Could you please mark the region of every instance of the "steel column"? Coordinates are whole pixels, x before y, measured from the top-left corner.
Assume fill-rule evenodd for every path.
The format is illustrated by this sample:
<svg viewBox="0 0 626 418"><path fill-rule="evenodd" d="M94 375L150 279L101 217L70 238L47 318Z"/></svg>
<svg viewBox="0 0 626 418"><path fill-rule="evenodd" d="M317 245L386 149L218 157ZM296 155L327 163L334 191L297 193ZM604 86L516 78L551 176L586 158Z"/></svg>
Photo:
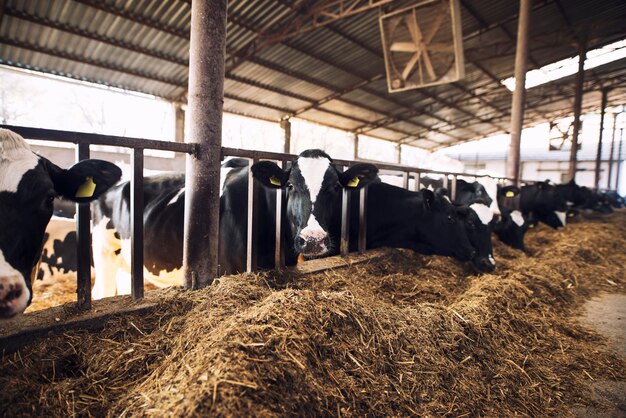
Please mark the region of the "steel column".
<svg viewBox="0 0 626 418"><path fill-rule="evenodd" d="M607 184L607 190L611 189L612 176L613 170L613 164L614 162L613 157L615 146L615 139L617 119L617 113L613 113L613 121L612 132L610 152L609 159L608 173Z"/></svg>
<svg viewBox="0 0 626 418"><path fill-rule="evenodd" d="M77 218L76 222L77 226L77 305L79 309L91 309L91 238L90 225L91 217L89 204L79 204L77 207ZM89 144L79 143L76 148L76 158L77 162L90 158Z"/></svg>
<svg viewBox="0 0 626 418"><path fill-rule="evenodd" d="M514 184L519 184L520 153L521 135L523 126L524 112L525 88L525 77L527 68L528 52L528 41L530 10L532 0L520 0L520 6L517 41L515 64L515 75L516 85L512 100L511 121L511 138L509 148L507 164L507 176L513 179Z"/></svg>
<svg viewBox="0 0 626 418"><path fill-rule="evenodd" d="M576 175L578 143L578 139L581 125L580 116L581 116L583 92L584 74L584 64L586 57L586 45L582 41L579 45L579 59L578 70L576 80L574 103L574 116L572 142L570 152L570 158L568 175L570 180L575 180Z"/></svg>
<svg viewBox="0 0 626 418"><path fill-rule="evenodd" d="M197 0L192 3L189 80L188 84L189 98L188 108L189 116L189 134L186 142L197 144L196 155L187 157L185 210L183 262L185 277L185 287L190 288L199 288L210 284L217 275L218 260L219 203L223 97L227 0Z"/></svg>
<svg viewBox="0 0 626 418"><path fill-rule="evenodd" d="M353 134L354 155L354 159L355 161L359 159L359 135L355 133L356 134Z"/></svg>
<svg viewBox="0 0 626 418"><path fill-rule="evenodd" d="M623 135L624 129L620 127L620 140L618 149L617 162L616 176L615 183L615 190L618 191L619 189L619 183L621 171L622 157L622 147L624 139Z"/></svg>
<svg viewBox="0 0 626 418"><path fill-rule="evenodd" d="M602 89L601 109L600 130L597 148L594 187L597 190L599 186L601 162L602 144L604 127L604 123L608 98L608 89Z"/></svg>
<svg viewBox="0 0 626 418"><path fill-rule="evenodd" d="M280 123L281 128L284 130L284 153L286 154L290 154L291 146L291 123L289 119L283 119Z"/></svg>
<svg viewBox="0 0 626 418"><path fill-rule="evenodd" d="M144 295L144 278L143 274L144 258L143 247L144 249L143 224L144 201L143 182L143 177L144 153L142 148L133 149L131 162L132 176L130 193L131 235L131 293L134 300L142 299Z"/></svg>

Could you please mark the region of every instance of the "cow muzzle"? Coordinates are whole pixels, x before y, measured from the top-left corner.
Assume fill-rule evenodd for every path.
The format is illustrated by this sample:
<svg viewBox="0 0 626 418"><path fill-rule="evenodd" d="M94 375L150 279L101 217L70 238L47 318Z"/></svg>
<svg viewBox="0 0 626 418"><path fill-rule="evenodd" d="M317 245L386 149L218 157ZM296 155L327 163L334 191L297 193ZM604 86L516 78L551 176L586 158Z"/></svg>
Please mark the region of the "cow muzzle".
<svg viewBox="0 0 626 418"><path fill-rule="evenodd" d="M296 238L295 247L296 251L302 254L306 257L314 257L323 255L329 251L329 238L327 233L321 230L317 231L304 231Z"/></svg>
<svg viewBox="0 0 626 418"><path fill-rule="evenodd" d="M476 258L472 260L472 264L479 272L484 273L492 273L495 269L496 265L495 261L491 255L488 257L484 257Z"/></svg>
<svg viewBox="0 0 626 418"><path fill-rule="evenodd" d="M12 317L23 312L26 308L30 299L30 292L22 276L17 274L13 275L5 276L0 276L0 318L4 319Z"/></svg>

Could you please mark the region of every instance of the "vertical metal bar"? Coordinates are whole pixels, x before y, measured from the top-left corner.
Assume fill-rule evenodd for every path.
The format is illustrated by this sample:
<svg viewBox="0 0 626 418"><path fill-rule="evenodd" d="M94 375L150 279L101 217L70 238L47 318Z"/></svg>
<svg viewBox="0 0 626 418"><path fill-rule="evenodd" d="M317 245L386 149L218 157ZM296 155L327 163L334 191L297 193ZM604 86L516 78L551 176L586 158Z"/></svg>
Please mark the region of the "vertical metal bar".
<svg viewBox="0 0 626 418"><path fill-rule="evenodd" d="M602 147L603 134L604 130L604 123L608 98L608 89L602 89L601 110L600 129L597 149L595 171L594 184L594 188L597 190L599 186L600 176L601 161Z"/></svg>
<svg viewBox="0 0 626 418"><path fill-rule="evenodd" d="M397 163L400 164L401 164L402 152L401 144L397 144Z"/></svg>
<svg viewBox="0 0 626 418"><path fill-rule="evenodd" d="M284 130L284 152L285 154L289 154L291 149L291 123L289 119L283 119L280 123L281 128Z"/></svg>
<svg viewBox="0 0 626 418"><path fill-rule="evenodd" d="M613 113L613 121L612 134L610 152L608 166L607 191L611 189L614 159L613 158L615 146L616 127L617 121L617 113Z"/></svg>
<svg viewBox="0 0 626 418"><path fill-rule="evenodd" d="M187 142L196 144L196 153L192 156L186 156L186 179L183 263L186 288L200 288L212 283L217 274L218 266L218 236L219 232L220 178L225 48L227 0L213 0L211 1L193 1L191 7L191 28L190 41L188 95L189 128Z"/></svg>
<svg viewBox="0 0 626 418"><path fill-rule="evenodd" d="M407 190L409 189L409 173L406 171L405 170L402 174L403 184L403 188Z"/></svg>
<svg viewBox="0 0 626 418"><path fill-rule="evenodd" d="M514 183L517 185L519 181L519 171L520 151L521 135L523 126L525 93L525 77L527 68L528 50L528 41L530 10L532 0L520 0L520 5L515 65L515 78L516 84L512 99L511 122L511 138L509 148L507 163L507 176L514 179Z"/></svg>
<svg viewBox="0 0 626 418"><path fill-rule="evenodd" d="M282 189L276 189L276 216L275 223L276 221L275 240L275 270L279 270L285 265L284 248L284 241L282 238L282 211L284 198L283 197L284 194ZM281 165L284 170L285 164L283 161Z"/></svg>
<svg viewBox="0 0 626 418"><path fill-rule="evenodd" d="M144 207L143 176L144 154L143 149L135 148L132 153L132 158L131 162L132 174L130 196L131 242L131 293L134 300L141 299L144 297L144 283L143 268L144 264L143 249L143 217Z"/></svg>
<svg viewBox="0 0 626 418"><path fill-rule="evenodd" d="M624 129L620 127L620 140L618 149L617 160L616 178L615 181L615 190L618 191L619 189L619 183L621 171L622 159L622 147L624 139L623 134Z"/></svg>
<svg viewBox="0 0 626 418"><path fill-rule="evenodd" d="M252 170L248 169L248 201L247 224L247 246L246 269L247 272L252 272L256 270L257 266L257 239L258 233L257 228L254 227L258 225L257 219L258 217L258 187L252 175ZM254 159L250 162L249 167L258 162L258 159Z"/></svg>
<svg viewBox="0 0 626 418"><path fill-rule="evenodd" d="M450 199L454 202L456 198L457 186L457 176L455 175L453 175L450 190Z"/></svg>
<svg viewBox="0 0 626 418"><path fill-rule="evenodd" d="M415 178L414 192L415 191L419 191L421 187L421 172L417 172Z"/></svg>
<svg viewBox="0 0 626 418"><path fill-rule="evenodd" d="M77 305L79 309L91 309L91 249L90 216L90 205L86 204L81 204L77 206L77 218L76 222L77 228ZM79 143L76 149L76 158L77 162L90 158L89 144Z"/></svg>
<svg viewBox="0 0 626 418"><path fill-rule="evenodd" d="M175 138L176 142L184 142L185 122L185 112L182 108L182 105L178 104L175 107Z"/></svg>
<svg viewBox="0 0 626 418"><path fill-rule="evenodd" d="M366 249L367 237L367 213L366 209L367 195L367 189L368 188L364 187L359 190L359 228L358 245L358 249L359 253L363 253Z"/></svg>
<svg viewBox="0 0 626 418"><path fill-rule="evenodd" d="M341 235L340 252L342 256L346 256L349 252L349 242L350 220L350 192L347 188L343 188L342 197L342 214Z"/></svg>
<svg viewBox="0 0 626 418"><path fill-rule="evenodd" d="M354 159L355 161L359 159L359 135L355 133L353 137L354 143L353 141L354 149Z"/></svg>
<svg viewBox="0 0 626 418"><path fill-rule="evenodd" d="M581 41L579 45L579 62L575 88L574 105L574 119L573 126L572 145L570 151L570 158L568 176L570 180L575 180L577 169L577 162L578 140L581 125L580 116L581 116L583 92L584 74L584 64L586 57L586 47L585 43Z"/></svg>
<svg viewBox="0 0 626 418"><path fill-rule="evenodd" d="M448 195L450 194L449 191L450 192L448 188L449 188L449 178L447 174L444 174L443 179L443 188L444 188L448 191Z"/></svg>

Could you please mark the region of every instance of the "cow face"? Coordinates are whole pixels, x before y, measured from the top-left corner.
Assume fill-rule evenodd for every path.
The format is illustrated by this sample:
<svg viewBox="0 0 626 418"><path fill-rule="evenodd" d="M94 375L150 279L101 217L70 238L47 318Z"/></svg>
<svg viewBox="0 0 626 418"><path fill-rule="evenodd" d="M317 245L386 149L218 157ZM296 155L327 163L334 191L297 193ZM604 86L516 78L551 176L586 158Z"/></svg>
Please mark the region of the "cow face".
<svg viewBox="0 0 626 418"><path fill-rule="evenodd" d="M286 215L293 237L295 251L307 257L318 257L331 252L339 234L339 211L341 200L341 193L342 188L359 189L376 179L378 170L373 164L357 163L344 172L339 172L328 155L321 150L308 150L301 153L289 169L283 170L272 162L260 162L252 166L252 175L266 187L287 189L287 206Z"/></svg>
<svg viewBox="0 0 626 418"><path fill-rule="evenodd" d="M31 279L37 272L36 266L41 253L44 232L52 214L54 198L58 195L79 203L88 202L96 198L121 177L121 170L111 163L95 160L87 160L77 164L67 170L63 170L49 161L31 152L29 146L22 137L6 129L0 129L0 214L0 296L0 318L7 318L23 312L32 299L32 288Z"/></svg>
<svg viewBox="0 0 626 418"><path fill-rule="evenodd" d="M494 231L500 240L507 245L515 249L524 250L524 236L529 227L529 224L519 210L502 209L501 214L501 218L494 224Z"/></svg>
<svg viewBox="0 0 626 418"><path fill-rule="evenodd" d="M492 272L495 268L496 264L493 255L491 236L492 227L495 222L493 212L487 205L481 201L467 206L463 206L457 207L457 211L464 223L468 239L476 253L472 258L472 264L479 272Z"/></svg>
<svg viewBox="0 0 626 418"><path fill-rule="evenodd" d="M422 198L422 211L417 221L416 241L421 243L416 250L425 254L435 254L453 257L461 261L470 261L474 256L476 252L469 241L463 220L459 215L456 208L445 194L445 189L441 189L436 193L426 188L418 192Z"/></svg>

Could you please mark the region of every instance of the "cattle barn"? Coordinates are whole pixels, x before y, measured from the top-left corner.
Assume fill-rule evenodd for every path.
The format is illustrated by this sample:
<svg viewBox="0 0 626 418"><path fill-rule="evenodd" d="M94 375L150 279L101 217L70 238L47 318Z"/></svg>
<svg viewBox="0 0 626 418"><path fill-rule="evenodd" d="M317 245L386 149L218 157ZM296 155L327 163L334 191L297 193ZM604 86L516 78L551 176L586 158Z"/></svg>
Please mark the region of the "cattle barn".
<svg viewBox="0 0 626 418"><path fill-rule="evenodd" d="M624 416L626 412L626 202L620 179L626 118L626 2L615 0L133 0L0 0L0 73L57 80L131 94L172 107L172 122L136 104L125 120L149 116L152 125L173 123L172 135L155 138L122 127L118 135L96 126L88 133L70 121L40 97L18 96L18 85L3 82L0 87L0 416ZM226 146L226 117L271 125L274 149L263 143L261 130L241 130L239 146ZM21 114L15 96L35 110ZM87 93L75 97L80 109L90 100Z"/></svg>

